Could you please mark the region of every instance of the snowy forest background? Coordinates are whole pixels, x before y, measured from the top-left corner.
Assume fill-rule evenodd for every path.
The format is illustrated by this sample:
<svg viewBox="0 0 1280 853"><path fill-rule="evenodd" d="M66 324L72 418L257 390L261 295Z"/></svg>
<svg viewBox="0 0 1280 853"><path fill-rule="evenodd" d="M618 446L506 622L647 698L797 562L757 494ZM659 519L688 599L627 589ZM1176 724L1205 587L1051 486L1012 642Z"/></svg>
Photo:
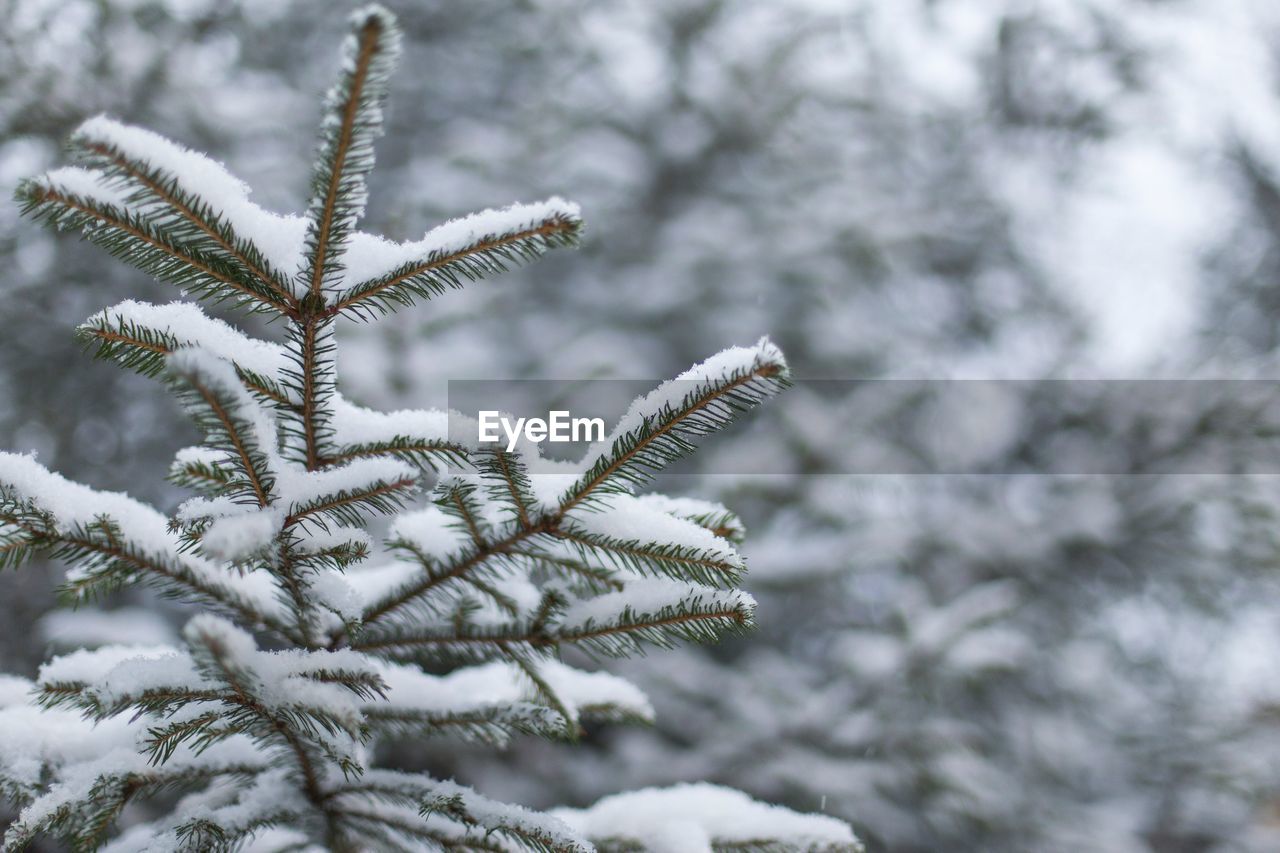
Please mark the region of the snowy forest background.
<svg viewBox="0 0 1280 853"><path fill-rule="evenodd" d="M768 333L787 353L796 378L1277 379L1280 362L1280 6L1245 0L663 0L391 3L407 33L372 188L369 225L394 238L459 212L562 193L581 203L589 225L582 248L373 326L342 326L344 394L371 406L444 405L447 378L661 378L720 348ZM448 747L421 760L489 794L533 805L584 804L621 789L699 779L732 785L764 799L847 818L874 850L1274 850L1280 841L1280 656L1276 655L1280 493L1264 462L1280 413L1226 383L1202 383L1172 407L1117 393L1063 408L1049 383L1005 406L953 405L879 386L801 384L752 424L717 441L681 486L741 510L760 628L742 640L615 664L653 697L658 726L602 728L577 747L523 740L505 754ZM299 209L317 103L344 17L286 0L0 0L0 190L59 162L62 139L98 111L151 127L226 162L270 209ZM89 483L171 506L162 475L172 452L195 438L177 406L148 380L82 358L70 328L108 302L169 294L71 235L49 234L0 205L0 443ZM55 609L51 568L0 575L0 670L30 675L49 649L117 640L164 641L182 620L137 590L72 616ZM767 456L768 476L716 461ZM1100 457L1126 476L1074 476ZM956 463L965 476L907 475ZM871 466L905 473L853 476Z"/></svg>

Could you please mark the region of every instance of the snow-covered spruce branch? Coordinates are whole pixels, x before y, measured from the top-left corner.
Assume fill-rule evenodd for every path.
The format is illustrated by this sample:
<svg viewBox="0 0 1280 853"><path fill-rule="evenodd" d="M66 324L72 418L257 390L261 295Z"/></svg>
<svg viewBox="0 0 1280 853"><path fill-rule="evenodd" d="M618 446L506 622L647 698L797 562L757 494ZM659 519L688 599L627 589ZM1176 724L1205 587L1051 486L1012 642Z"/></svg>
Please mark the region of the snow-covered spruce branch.
<svg viewBox="0 0 1280 853"><path fill-rule="evenodd" d="M693 578L705 583L734 582L741 560L700 525L651 508L627 494L629 489L646 481L647 475L692 449L695 440L728 424L734 416L784 386L786 368L779 351L765 340L751 348L734 348L696 367L635 402L612 433L587 453L586 464L570 474L561 470L538 477L550 494L539 497L528 492L528 477L511 453L480 469L480 476L499 479L498 491L489 493L493 500L511 503L518 522L490 525L481 532L472 513L462 521L472 535L470 545L437 538L430 543L435 552L413 547L413 536L399 537L392 542L411 551L424 570L418 577L389 592L363 613L366 626L380 621L451 581L473 577L491 566L518 559L522 554L563 553L569 545L576 554L636 571ZM457 503L457 486L447 498L414 518L425 527L438 526ZM666 541L644 539L658 529ZM557 485L568 483L557 495Z"/></svg>
<svg viewBox="0 0 1280 853"><path fill-rule="evenodd" d="M484 212L443 224L416 241L398 245L357 230L399 36L392 16L372 6L355 14L338 82L328 94L307 214L285 217L261 210L224 167L154 134L101 117L85 122L71 141L84 166L56 170L19 188L26 213L55 226L77 229L113 254L201 299L274 315L285 327L283 343L255 339L189 304L120 303L89 318L78 331L106 359L164 382L191 415L204 441L177 454L169 478L197 493L168 517L128 497L71 483L26 456L0 453L0 567L15 567L40 553L68 562L67 592L78 598L133 583L148 583L199 608L173 646L113 645L54 657L33 681L0 677L0 792L19 806L1 847L17 851L42 833L63 837L79 850L258 850L645 850L679 839L688 849L853 850L857 841L841 823L756 804L740 794L708 786L614 797L587 811L543 814L495 802L449 781L374 767L375 745L388 741L447 736L502 745L519 735L574 739L585 721L646 722L654 712L638 688L608 673L577 670L558 659L567 645L608 656L719 637L750 625L754 603L742 589L741 526L729 510L707 502L634 494L650 475L784 386L787 365L769 341L724 351L635 402L616 428L575 466L541 459L534 444L507 450L477 445L474 420L440 411L372 412L337 393L333 327L341 315L370 319L575 242L581 227L577 206L558 199ZM150 822L119 826L130 802L162 794ZM394 517L381 549L367 528L375 516Z"/></svg>
<svg viewBox="0 0 1280 853"><path fill-rule="evenodd" d="M198 188L203 182L190 183L184 178L194 170L204 171L208 168L199 157L172 151L172 160L151 165L157 145L164 147L164 139L140 128L126 128L102 117L83 123L72 138L69 147L81 155L87 165L118 181L127 193L126 199L130 207L152 211L163 232L176 242L197 248L208 256L225 258L234 268L238 280L249 282L251 286L264 285L273 292L276 304L293 305L291 294L286 278L254 243L238 236L236 222L247 214L242 205L230 204L218 194L239 189L221 175L213 176L218 185L212 198L203 196Z"/></svg>
<svg viewBox="0 0 1280 853"><path fill-rule="evenodd" d="M515 205L501 212L500 221L495 221L495 211L486 211L453 222L419 242L386 247L378 266L384 268L344 291L329 309L329 313L346 312L368 318L370 309L386 313L419 300L441 295L447 290L507 269L511 265L534 259L549 249L576 245L581 225L577 206L556 197L540 204Z"/></svg>
<svg viewBox="0 0 1280 853"><path fill-rule="evenodd" d="M244 276L223 257L208 253L197 245L185 243L176 235L169 232L155 215L130 206L125 197L108 184L104 173L77 168L55 170L40 179L28 181L19 187L18 194L24 213L55 227L69 230L78 229L91 241L156 278L176 285L184 291L215 300L230 300L238 305L257 310L291 311L289 303L261 280Z"/></svg>

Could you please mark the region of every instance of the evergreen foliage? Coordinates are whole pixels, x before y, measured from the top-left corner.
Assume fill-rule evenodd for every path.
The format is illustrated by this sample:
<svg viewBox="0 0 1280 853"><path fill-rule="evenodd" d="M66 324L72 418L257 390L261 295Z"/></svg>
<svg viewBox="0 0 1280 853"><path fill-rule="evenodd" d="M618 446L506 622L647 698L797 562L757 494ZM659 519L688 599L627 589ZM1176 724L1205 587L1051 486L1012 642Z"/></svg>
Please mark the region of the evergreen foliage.
<svg viewBox="0 0 1280 853"><path fill-rule="evenodd" d="M130 497L73 484L24 455L0 454L0 567L17 566L39 552L69 563L67 591L75 600L142 582L201 607L174 646L108 646L53 658L34 681L0 680L0 790L22 808L3 838L3 850L20 850L44 833L63 837L76 849L141 850L617 850L658 849L676 837L690 850L844 850L859 847L850 830L835 820L778 810L710 785L618 796L587 810L539 814L423 774L377 767L378 746L402 738L456 737L498 745L525 733L573 740L586 720L646 721L653 713L641 691L616 676L573 669L558 658L570 646L609 656L715 638L749 627L755 603L739 588L741 525L723 506L633 494L655 472L786 385L786 362L768 341L724 351L635 402L613 432L574 467L541 459L531 444L513 452L481 446L461 414L432 411L369 412L337 392L334 325L340 315L371 319L575 242L581 227L577 206L557 198L448 222L414 243L397 244L357 231L399 36L392 15L374 6L355 13L338 82L328 94L306 216L277 216L251 203L246 189L217 164L146 131L97 117L84 124L71 141L84 166L60 169L24 183L17 194L29 217L78 231L113 255L202 299L268 315L287 329L283 345L254 339L187 304L123 303L91 317L79 330L99 356L168 383L204 437L176 456L171 480L199 492L169 518ZM379 516L392 516L384 565L363 566L378 550L367 527ZM155 797L152 809L125 817L131 803Z"/></svg>

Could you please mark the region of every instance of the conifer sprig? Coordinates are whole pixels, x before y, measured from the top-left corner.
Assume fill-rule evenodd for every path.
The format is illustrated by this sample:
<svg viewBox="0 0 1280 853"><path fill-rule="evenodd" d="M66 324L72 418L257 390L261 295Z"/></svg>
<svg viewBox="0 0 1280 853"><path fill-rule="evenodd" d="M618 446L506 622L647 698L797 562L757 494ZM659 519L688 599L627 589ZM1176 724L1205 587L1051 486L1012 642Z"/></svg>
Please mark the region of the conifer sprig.
<svg viewBox="0 0 1280 853"><path fill-rule="evenodd" d="M170 356L180 349L197 347L213 350L218 357L231 363L240 381L247 390L279 409L296 411L299 405L285 393L278 378L286 356L280 346L252 339L223 322L207 317L195 306L185 303L158 305L130 300L98 313L79 326L76 333L87 345L96 347L94 355L146 376L155 377L166 371Z"/></svg>
<svg viewBox="0 0 1280 853"><path fill-rule="evenodd" d="M391 15L379 7L371 7L352 14L352 32L343 47L342 69L339 79L327 95L321 127L321 144L312 174L312 198L307 213L306 249L300 275L300 292L319 305L327 288L332 288L344 269L342 261L345 247L367 201L367 176L374 164L374 141L382 132L382 107L400 47L399 29Z"/></svg>
<svg viewBox="0 0 1280 853"><path fill-rule="evenodd" d="M354 285L338 296L328 311L371 319L370 309L386 314L472 282L535 259L551 249L577 246L582 225L575 206L554 200L544 205L516 206L504 212L490 225L482 213L471 230L480 234L452 243L440 239L435 246L429 234L419 257L408 259L386 273ZM464 219L449 230L470 224Z"/></svg>
<svg viewBox="0 0 1280 853"><path fill-rule="evenodd" d="M147 216L124 206L122 200L92 195L92 190L103 190L101 173L76 173L62 169L43 180L25 181L16 191L24 214L53 227L66 230L80 230L90 241L155 278L175 285L184 291L214 302L230 301L233 305L253 311L290 312L291 306L266 283L239 275L234 265L223 257L209 253L194 245L185 244L168 234ZM74 174L82 191L78 192L67 185L64 180ZM92 184L83 180L87 174L92 178Z"/></svg>
<svg viewBox="0 0 1280 853"><path fill-rule="evenodd" d="M519 547L556 540L574 545L581 556L601 558L627 569L684 577L717 585L733 583L742 565L734 558L673 544L651 546L578 530L571 513L596 507L611 494L626 494L650 474L691 451L696 440L729 424L735 417L787 385L787 368L778 350L764 340L756 348L732 353L738 360L736 367L708 378L710 363L695 369L638 402L575 483L549 510L532 517L528 512L527 471L508 453L502 465L482 456L479 469L498 490L492 494L501 501L503 489L518 521L495 534L477 539L471 549L447 561L425 562L422 576L388 593L364 613L364 625L372 625L446 583L484 569L489 563L509 561Z"/></svg>
<svg viewBox="0 0 1280 853"><path fill-rule="evenodd" d="M95 169L120 186L130 207L150 212L152 221L176 243L193 247L210 256L224 256L233 266L237 279L257 282L273 291L279 305L295 305L294 299L286 279L254 245L237 234L232 225L223 218L210 200L201 197L197 191L185 185L181 177L140 161L137 149L127 150L118 135L103 130L118 131L119 127L103 118L84 124L71 138L70 147L88 167Z"/></svg>

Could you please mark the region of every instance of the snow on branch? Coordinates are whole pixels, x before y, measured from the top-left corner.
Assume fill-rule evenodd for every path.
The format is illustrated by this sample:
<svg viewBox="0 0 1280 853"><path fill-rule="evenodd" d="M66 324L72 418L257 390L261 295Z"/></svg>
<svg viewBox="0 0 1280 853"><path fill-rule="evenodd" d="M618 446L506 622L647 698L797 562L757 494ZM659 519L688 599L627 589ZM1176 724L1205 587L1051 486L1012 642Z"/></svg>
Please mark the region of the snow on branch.
<svg viewBox="0 0 1280 853"><path fill-rule="evenodd" d="M303 220L269 213L248 200L250 189L220 164L148 130L122 124L103 115L84 121L70 139L71 148L90 165L104 174L129 207L141 213L173 243L191 247L206 255L224 259L240 280L249 280L271 289L283 302L291 299L285 270L291 271L300 255Z"/></svg>
<svg viewBox="0 0 1280 853"><path fill-rule="evenodd" d="M389 514L403 507L406 500L417 491L419 473L417 469L395 458L368 458L354 460L342 465L317 471L289 471L281 483L281 499L289 511L287 523L326 527L327 520L352 526L362 524L371 514Z"/></svg>
<svg viewBox="0 0 1280 853"><path fill-rule="evenodd" d="M352 242L347 278L351 283L337 298L330 310L368 317L371 309L383 313L443 294L449 289L504 271L517 264L530 262L553 248L575 246L582 227L579 206L556 197L540 203L514 205L498 210L487 210L445 223L429 232L421 241L398 244L365 235Z"/></svg>
<svg viewBox="0 0 1280 853"><path fill-rule="evenodd" d="M551 660L544 664L541 676L558 698L554 708L538 701L537 692L523 686L522 671L516 664L497 662L457 670L446 676L431 676L412 666L385 664L380 671L388 689L386 701L367 703L364 711L374 731L417 736L447 733L502 745L515 733L534 733L552 737L564 727L558 716L548 717L549 710L568 714L568 722L575 726L584 718L651 722L653 711L646 697L632 684L607 673L586 673Z"/></svg>
<svg viewBox="0 0 1280 853"><path fill-rule="evenodd" d="M181 242L145 213L128 206L128 196L111 184L104 172L65 167L22 183L16 192L25 215L59 229L80 230L88 240L159 280L176 285L184 291L212 301L228 301L252 311L270 310L286 314L293 308L270 284L242 274L233 262L198 245Z"/></svg>
<svg viewBox="0 0 1280 853"><path fill-rule="evenodd" d="M200 753L186 748L176 750L164 766L154 766L141 746L146 730L120 717L93 723L74 711L48 710L24 703L0 708L0 789L24 804L4 836L3 850L19 850L41 833L52 833L77 838L87 847L101 843L129 799L181 786L197 785L223 777L251 776L268 768L275 757L243 737L230 737Z"/></svg>
<svg viewBox="0 0 1280 853"><path fill-rule="evenodd" d="M327 464L338 464L359 458L374 457L394 457L413 465L424 471L441 471L451 464L461 466L476 447L476 430L474 420L454 411L428 410L403 410L385 413L363 408L335 394L330 425L337 453L325 460Z"/></svg>
<svg viewBox="0 0 1280 853"><path fill-rule="evenodd" d="M286 826L306 819L309 807L306 798L301 795L288 772L281 768L271 768L250 777L247 785L220 779L201 790L180 799L171 813L159 820L134 826L100 850L106 853L183 853L195 850L243 850L245 842L252 840L253 851L296 851L303 849L306 836Z"/></svg>
<svg viewBox="0 0 1280 853"><path fill-rule="evenodd" d="M813 853L858 853L863 847L846 824L830 817L801 814L779 807L758 803L738 791L709 784L685 784L663 789L652 788L610 796L585 810L557 809L552 814L605 849L676 850L691 853L714 853L721 850L774 849L804 850Z"/></svg>
<svg viewBox="0 0 1280 853"><path fill-rule="evenodd" d="M114 584L138 579L230 609L253 624L274 622L279 614L274 600L252 585L235 583L234 576L216 565L183 553L179 538L170 532L166 518L150 507L120 493L98 491L66 479L40 466L32 457L0 452L0 493L9 496L0 503L0 544L18 536L32 551L39 550L78 565L68 576L68 588L84 596L100 584Z"/></svg>
<svg viewBox="0 0 1280 853"><path fill-rule="evenodd" d="M696 524L718 537L736 545L741 544L747 532L741 521L733 511L716 502L686 497L672 497L662 494L652 493L636 497L635 501L649 509L656 510Z"/></svg>
<svg viewBox="0 0 1280 853"><path fill-rule="evenodd" d="M206 496L214 496L231 487L236 472L230 458L225 452L202 446L193 446L178 450L170 466L168 478L175 485L200 492Z"/></svg>
<svg viewBox="0 0 1280 853"><path fill-rule="evenodd" d="M409 850L426 842L440 843L446 840L463 849L494 836L517 843L519 849L550 853L594 853L594 847L558 819L518 806L495 802L462 785L433 779L424 775L384 770L373 770L338 790L334 802L339 815L362 823L381 824L394 832L390 837L419 842L403 845Z"/></svg>
<svg viewBox="0 0 1280 853"><path fill-rule="evenodd" d="M191 621L184 632L195 666L203 676L225 689L221 713L197 716L192 726L185 719L170 727L158 729L153 750L164 752L173 741L205 743L225 737L228 732L246 734L263 744L284 746L292 753L299 772L313 789L323 761L334 762L346 772L358 772L363 754L361 743L367 738L359 701L382 693L385 688L377 671L362 655L347 651L316 652L300 649L272 653L260 651L250 634L219 618L202 614Z"/></svg>
<svg viewBox="0 0 1280 853"><path fill-rule="evenodd" d="M128 300L98 313L86 320L77 330L81 338L97 345L96 355L148 376L160 375L167 363L167 357L180 348L200 348L232 364L240 380L249 390L274 403L289 404L279 384L279 376L288 364L286 354L279 345L250 337L222 321L209 317L197 306L191 303L177 302L160 305Z"/></svg>
<svg viewBox="0 0 1280 853"><path fill-rule="evenodd" d="M560 499L561 512L593 499L599 492L624 491L647 480L650 474L694 450L694 441L727 427L738 415L786 387L788 370L780 350L764 337L753 347L732 347L695 366L635 401L609 435L586 452L586 472Z"/></svg>
<svg viewBox="0 0 1280 853"><path fill-rule="evenodd" d="M260 651L249 635L217 617L202 615L190 622L185 634L190 649L109 647L59 657L44 666L36 683L39 700L47 707L72 706L101 721L129 711L150 717L143 745L153 763L164 764L185 744L200 751L229 738L244 735L262 744L300 750L293 730L321 741L330 751L350 750L365 737L361 701L385 695L386 688L376 663L354 652Z"/></svg>
<svg viewBox="0 0 1280 853"><path fill-rule="evenodd" d="M720 588L734 585L744 565L724 535L733 536L737 519L712 507L700 506L694 511L703 524L670 511L672 506L632 499L628 491L651 471L692 449L692 440L723 428L744 410L786 386L786 366L780 351L765 338L752 347L734 347L696 366L633 403L609 438L592 446L576 473L531 474L530 465L545 463L525 451L519 454L476 453L478 474L470 479L454 477L453 482L487 486L485 496L511 519L485 526L492 514L473 511L462 514L473 543L465 549L450 546L433 556L431 545L419 539L406 549L423 564L423 572L373 603L363 616L366 625L386 618L448 584L519 566L549 566L552 572L581 566L580 575L609 585L617 571L672 577ZM686 614L672 614L684 635L708 639L717 627L749 624L742 611L736 610L718 622L708 615L701 628L691 628ZM570 559L547 544L553 540L576 551ZM717 523L723 530L707 529L707 522Z"/></svg>
<svg viewBox="0 0 1280 853"><path fill-rule="evenodd" d="M606 656L620 657L639 652L645 644L668 648L679 642L706 643L717 641L724 633L740 632L752 626L756 602L742 590L719 590L662 579L628 581L623 590L576 602L565 611L551 634L557 642L579 644Z"/></svg>
<svg viewBox="0 0 1280 853"><path fill-rule="evenodd" d="M542 599L545 605L503 620L473 620L465 610L455 611L448 619L400 618L368 626L350 642L353 648L405 661L428 662L434 660L479 661L501 659L526 661L553 654L563 646L575 645L600 656L621 657L640 652L648 645L666 649L683 642L708 643L752 627L755 602L742 590L721 590L663 579L631 579L621 586L620 591L577 599L567 607L555 593ZM376 621L365 614L366 623Z"/></svg>
<svg viewBox="0 0 1280 853"><path fill-rule="evenodd" d="M276 480L282 469L276 450L276 432L273 419L251 396L230 364L208 350L191 347L177 350L168 358L169 373L175 381L179 397L197 425L205 435L207 445L223 453L235 470L238 477L230 482L232 500L249 500L264 508L272 502Z"/></svg>
<svg viewBox="0 0 1280 853"><path fill-rule="evenodd" d="M604 562L641 574L657 572L670 577L690 580L710 586L728 587L736 583L745 567L743 561L728 542L703 526L657 508L652 500L647 502L625 494L613 494L605 497L589 511L577 510L559 526L555 535L576 547L586 562Z"/></svg>

